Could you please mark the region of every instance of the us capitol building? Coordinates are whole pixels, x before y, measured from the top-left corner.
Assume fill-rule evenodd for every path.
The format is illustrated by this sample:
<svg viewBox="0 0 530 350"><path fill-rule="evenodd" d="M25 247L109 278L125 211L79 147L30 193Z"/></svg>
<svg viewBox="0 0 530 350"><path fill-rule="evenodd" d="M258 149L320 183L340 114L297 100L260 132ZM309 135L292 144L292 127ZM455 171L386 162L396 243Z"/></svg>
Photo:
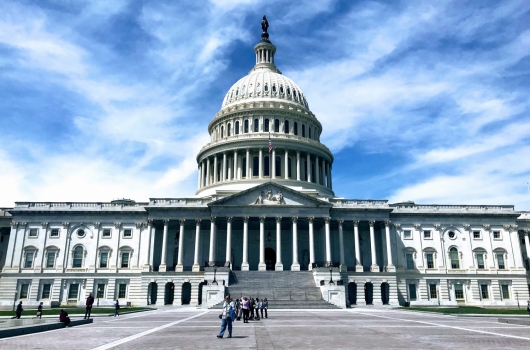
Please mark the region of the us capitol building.
<svg viewBox="0 0 530 350"><path fill-rule="evenodd" d="M198 172L196 196L187 198L151 198L148 203L125 199L108 202L16 202L14 207L0 209L1 240L0 245L0 307L10 308L21 299L25 305L36 305L42 301L47 306L75 304L83 305L89 293L93 293L99 305L109 305L118 298L122 304L140 305L189 304L213 305L217 294L229 292L236 276L243 280L246 274L260 274L277 283L274 290L282 290L285 279L307 278L323 299L338 306L371 304L452 305L504 306L522 304L529 298L530 213L517 211L511 205L428 205L411 202L389 203L385 200L344 199L334 194L332 173L334 156L321 141L322 125L311 111L305 95L293 81L283 75L275 64L276 48L269 39L268 24L264 18L261 40L254 48L256 60L254 67L228 90L220 109L208 126L210 140L197 155ZM262 293L272 301L275 297L263 289Z"/></svg>

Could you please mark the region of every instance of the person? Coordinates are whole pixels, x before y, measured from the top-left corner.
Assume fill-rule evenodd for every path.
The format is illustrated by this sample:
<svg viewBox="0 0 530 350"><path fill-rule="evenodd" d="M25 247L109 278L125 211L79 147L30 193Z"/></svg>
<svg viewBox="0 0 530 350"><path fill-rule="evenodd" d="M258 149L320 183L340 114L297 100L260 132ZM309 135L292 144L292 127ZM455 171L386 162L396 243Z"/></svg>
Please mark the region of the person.
<svg viewBox="0 0 530 350"><path fill-rule="evenodd" d="M94 298L92 295L92 293L90 293L86 300L86 309L84 319L90 318L92 306L94 302Z"/></svg>
<svg viewBox="0 0 530 350"><path fill-rule="evenodd" d="M43 304L43 302L40 302L36 315L37 316L35 316L31 318L42 318Z"/></svg>
<svg viewBox="0 0 530 350"><path fill-rule="evenodd" d="M237 321L240 321L241 319L241 304L240 299L236 299L235 305L235 309L237 318L236 317Z"/></svg>
<svg viewBox="0 0 530 350"><path fill-rule="evenodd" d="M529 313L529 317L530 315L530 298L527 302L527 310Z"/></svg>
<svg viewBox="0 0 530 350"><path fill-rule="evenodd" d="M116 300L115 304L114 317L119 316L119 312L118 311L120 308L119 300Z"/></svg>
<svg viewBox="0 0 530 350"><path fill-rule="evenodd" d="M255 320L260 320L259 310L261 301L260 303L259 297L258 299L257 297L254 305L255 311Z"/></svg>
<svg viewBox="0 0 530 350"><path fill-rule="evenodd" d="M267 313L268 307L268 301L266 297L263 302L262 316L263 318L263 309L265 313L265 318L268 318L268 311Z"/></svg>
<svg viewBox="0 0 530 350"><path fill-rule="evenodd" d="M23 311L22 305L22 301L20 301L16 308L15 312L16 314L16 316L12 318L20 319Z"/></svg>
<svg viewBox="0 0 530 350"><path fill-rule="evenodd" d="M234 311L233 310L233 305L234 305L229 295L226 295L224 303L223 301L223 306L221 316L221 327L220 332L217 336L217 338L223 338L225 332L228 327L228 337L226 338L232 338L232 319L230 314L230 310Z"/></svg>
<svg viewBox="0 0 530 350"><path fill-rule="evenodd" d="M67 327L70 323L71 321L69 317L68 318L68 313L63 309L61 309L59 317L59 321L63 323L64 323L65 327Z"/></svg>
<svg viewBox="0 0 530 350"><path fill-rule="evenodd" d="M242 306L243 317L244 323L250 323L248 322L249 318L249 308L250 308L249 304L250 304L248 299L247 297L243 297Z"/></svg>
<svg viewBox="0 0 530 350"><path fill-rule="evenodd" d="M250 297L249 298L249 320L254 320L254 306L255 302L254 298Z"/></svg>

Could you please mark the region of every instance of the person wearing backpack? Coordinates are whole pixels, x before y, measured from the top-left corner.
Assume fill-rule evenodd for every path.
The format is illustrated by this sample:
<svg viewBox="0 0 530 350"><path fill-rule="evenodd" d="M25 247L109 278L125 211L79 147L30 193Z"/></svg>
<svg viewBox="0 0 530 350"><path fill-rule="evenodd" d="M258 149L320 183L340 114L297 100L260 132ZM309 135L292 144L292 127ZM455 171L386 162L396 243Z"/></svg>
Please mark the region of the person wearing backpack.
<svg viewBox="0 0 530 350"><path fill-rule="evenodd" d="M227 295L223 304L222 312L220 316L221 320L221 326L220 333L216 337L220 339L223 338L225 332L228 327L228 338L232 338L232 323L235 318L235 312L233 308L233 303L231 300L229 295Z"/></svg>

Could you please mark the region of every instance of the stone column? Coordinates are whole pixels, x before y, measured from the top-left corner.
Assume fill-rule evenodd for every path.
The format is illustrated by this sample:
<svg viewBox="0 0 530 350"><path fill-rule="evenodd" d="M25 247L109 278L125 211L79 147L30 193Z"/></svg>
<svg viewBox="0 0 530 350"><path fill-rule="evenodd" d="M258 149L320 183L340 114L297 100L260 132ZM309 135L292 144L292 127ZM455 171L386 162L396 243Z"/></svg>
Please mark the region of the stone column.
<svg viewBox="0 0 530 350"><path fill-rule="evenodd" d="M300 170L300 151L297 151L296 154L296 165L297 181L300 181L301 177Z"/></svg>
<svg viewBox="0 0 530 350"><path fill-rule="evenodd" d="M247 147L246 152L246 162L245 166L246 170L246 179L251 179L252 177L250 173L250 151Z"/></svg>
<svg viewBox="0 0 530 350"><path fill-rule="evenodd" d="M331 189L333 188L332 181L332 167L333 166L329 165L329 188Z"/></svg>
<svg viewBox="0 0 530 350"><path fill-rule="evenodd" d="M249 271L248 254L248 225L249 217L243 217L244 224L243 229L243 255L241 269L243 271Z"/></svg>
<svg viewBox="0 0 530 350"><path fill-rule="evenodd" d="M218 172L217 158L217 154L214 155L214 160L213 179L212 183L215 184L218 182L217 174Z"/></svg>
<svg viewBox="0 0 530 350"><path fill-rule="evenodd" d="M216 217L211 217L210 238L209 260L209 263L214 263L216 260Z"/></svg>
<svg viewBox="0 0 530 350"><path fill-rule="evenodd" d="M166 220L163 220L164 227L163 232L162 249L161 258L161 263L159 267L159 271L161 272L165 272L167 268L166 262L167 250L167 238L168 230L169 220L165 219Z"/></svg>
<svg viewBox="0 0 530 350"><path fill-rule="evenodd" d="M322 168L322 185L327 187L326 184L326 170L325 166L326 162L325 159L322 159L321 170Z"/></svg>
<svg viewBox="0 0 530 350"><path fill-rule="evenodd" d="M179 242L178 253L176 271L179 272L183 272L183 255L184 237L185 231L184 233L185 223L185 219L180 219L182 220L179 220L180 227Z"/></svg>
<svg viewBox="0 0 530 350"><path fill-rule="evenodd" d="M300 265L298 259L298 254L297 233L297 217L292 217L292 225L293 245L293 262L291 266L291 270L294 271L300 271Z"/></svg>
<svg viewBox="0 0 530 350"><path fill-rule="evenodd" d="M200 229L201 219L197 219L195 220L196 224L196 236L195 241L194 260L194 264L192 268L193 273L194 272L200 272L200 263L199 261L200 247L201 234Z"/></svg>
<svg viewBox="0 0 530 350"><path fill-rule="evenodd" d="M210 183L210 160L211 159L207 158L206 175L206 185L207 187Z"/></svg>
<svg viewBox="0 0 530 350"><path fill-rule="evenodd" d="M307 163L306 167L307 175L307 182L312 182L311 175L312 171L311 166L311 158L309 152L307 155Z"/></svg>
<svg viewBox="0 0 530 350"><path fill-rule="evenodd" d="M275 179L276 177L276 164L275 160L276 156L275 149L274 147L272 150L272 157L270 160L271 165L273 165L270 168L271 174L270 174L272 179Z"/></svg>
<svg viewBox="0 0 530 350"><path fill-rule="evenodd" d="M260 271L264 271L266 270L265 257L265 238L264 227L265 217L261 216L263 217L259 217L260 225L260 233L259 254L259 261L258 270Z"/></svg>
<svg viewBox="0 0 530 350"><path fill-rule="evenodd" d="M223 160L222 171L222 175L220 181L223 182L226 180L227 168L227 159L226 152L223 152Z"/></svg>
<svg viewBox="0 0 530 350"><path fill-rule="evenodd" d="M201 187L202 171L202 163L199 163L198 168L198 188L199 190L202 186Z"/></svg>
<svg viewBox="0 0 530 350"><path fill-rule="evenodd" d="M330 219L329 217L325 217L324 219L325 223L325 241L326 245L325 249L326 253L326 261L327 263L331 263L332 262L331 253L330 233Z"/></svg>
<svg viewBox="0 0 530 350"><path fill-rule="evenodd" d="M314 217L308 217L309 227L309 267L310 271L312 269L312 265L315 261L314 240L314 227L313 225L314 221Z"/></svg>
<svg viewBox="0 0 530 350"><path fill-rule="evenodd" d="M326 162L326 166L327 182L326 187L331 188L331 178L330 167L328 162Z"/></svg>
<svg viewBox="0 0 530 350"><path fill-rule="evenodd" d="M263 176L263 152L261 146L259 149L259 178L261 179Z"/></svg>
<svg viewBox="0 0 530 350"><path fill-rule="evenodd" d="M228 217L226 218L227 222L227 231L226 252L225 257L226 255L225 262L226 260L225 266L229 266L231 268L232 261L231 260L231 227L232 217Z"/></svg>
<svg viewBox="0 0 530 350"><path fill-rule="evenodd" d="M319 186L320 184L320 178L319 161L319 157L317 156L315 156L315 181Z"/></svg>
<svg viewBox="0 0 530 350"><path fill-rule="evenodd" d="M372 260L371 268L371 272L380 272L379 266L377 264L376 253L375 240L375 236L374 229L375 221L371 220L369 222L370 230L370 234L371 254L371 262Z"/></svg>
<svg viewBox="0 0 530 350"><path fill-rule="evenodd" d="M150 242L149 249L149 270L152 271L154 266L154 251L155 233L155 229L154 222L152 219L148 219L148 228L150 237L149 238Z"/></svg>
<svg viewBox="0 0 530 350"><path fill-rule="evenodd" d="M526 252L528 258L530 259L530 240L529 238L530 230L524 230L524 237ZM523 264L524 266L524 261Z"/></svg>
<svg viewBox="0 0 530 350"><path fill-rule="evenodd" d="M354 229L354 234L355 254L356 268L356 272L363 272L363 266L361 265L360 246L359 234L358 230L359 220L355 220L353 221Z"/></svg>
<svg viewBox="0 0 530 350"><path fill-rule="evenodd" d="M387 257L388 263L386 268L386 272L395 272L396 270L395 266L393 264L392 255L392 251L390 233L390 226L391 222L387 220L387 221L384 222L385 226L386 241L387 249Z"/></svg>
<svg viewBox="0 0 530 350"><path fill-rule="evenodd" d="M289 163L288 151L286 148L285 152L284 165L284 177L285 179L289 179L288 169Z"/></svg>
<svg viewBox="0 0 530 350"><path fill-rule="evenodd" d="M343 230L343 226L344 220L338 220L339 230L339 239L340 253L340 270L343 271L347 271L347 266L345 265L344 252L344 247Z"/></svg>
<svg viewBox="0 0 530 350"><path fill-rule="evenodd" d="M281 242L281 222L282 218L280 217L276 217L276 254L277 262L276 260L275 270L278 271L283 271L283 267L281 251L282 247Z"/></svg>
<svg viewBox="0 0 530 350"><path fill-rule="evenodd" d="M201 161L200 176L201 176L200 183L200 188L204 187L205 185L205 166L204 161L205 160Z"/></svg>
<svg viewBox="0 0 530 350"><path fill-rule="evenodd" d="M238 171L238 154L237 150L234 150L234 154L233 169L233 179L235 180L239 179L239 175L237 169Z"/></svg>

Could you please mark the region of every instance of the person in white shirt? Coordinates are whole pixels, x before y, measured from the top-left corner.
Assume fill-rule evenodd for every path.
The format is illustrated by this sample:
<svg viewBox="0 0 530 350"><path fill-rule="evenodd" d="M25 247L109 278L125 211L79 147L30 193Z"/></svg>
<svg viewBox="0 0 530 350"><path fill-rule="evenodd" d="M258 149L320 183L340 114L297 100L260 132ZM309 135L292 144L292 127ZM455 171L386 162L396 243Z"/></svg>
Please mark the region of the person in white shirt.
<svg viewBox="0 0 530 350"><path fill-rule="evenodd" d="M231 300L230 295L227 295L223 304L222 312L220 316L221 320L221 328L220 332L217 336L217 338L223 338L223 337L227 327L228 329L228 335L227 339L232 337L232 319L230 315L230 311L231 309L233 310L235 305L233 301Z"/></svg>

